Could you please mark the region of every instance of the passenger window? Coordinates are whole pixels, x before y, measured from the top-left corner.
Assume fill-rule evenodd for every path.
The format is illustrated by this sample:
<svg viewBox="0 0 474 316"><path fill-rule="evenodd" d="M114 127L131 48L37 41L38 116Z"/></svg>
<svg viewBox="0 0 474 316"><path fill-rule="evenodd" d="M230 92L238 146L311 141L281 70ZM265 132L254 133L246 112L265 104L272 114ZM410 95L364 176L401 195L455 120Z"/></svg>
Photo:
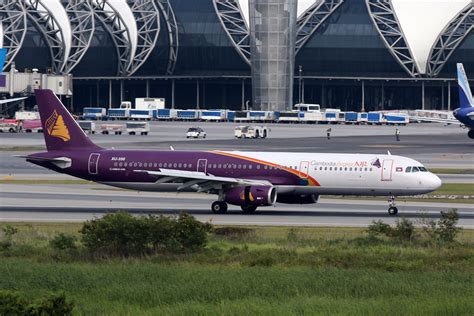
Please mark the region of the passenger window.
<svg viewBox="0 0 474 316"><path fill-rule="evenodd" d="M332 167L330 167L329 170L332 171Z"/></svg>
<svg viewBox="0 0 474 316"><path fill-rule="evenodd" d="M247 169L247 165L244 164L243 167L243 169Z"/></svg>
<svg viewBox="0 0 474 316"><path fill-rule="evenodd" d="M139 164L138 162L138 166L141 167L144 165L140 162Z"/></svg>
<svg viewBox="0 0 474 316"><path fill-rule="evenodd" d="M127 162L124 162L124 167L127 167Z"/></svg>
<svg viewBox="0 0 474 316"><path fill-rule="evenodd" d="M347 171L349 169L346 167L345 166L344 171Z"/></svg>
<svg viewBox="0 0 474 316"><path fill-rule="evenodd" d="M248 169L253 169L253 167L254 166L250 165L249 164Z"/></svg>

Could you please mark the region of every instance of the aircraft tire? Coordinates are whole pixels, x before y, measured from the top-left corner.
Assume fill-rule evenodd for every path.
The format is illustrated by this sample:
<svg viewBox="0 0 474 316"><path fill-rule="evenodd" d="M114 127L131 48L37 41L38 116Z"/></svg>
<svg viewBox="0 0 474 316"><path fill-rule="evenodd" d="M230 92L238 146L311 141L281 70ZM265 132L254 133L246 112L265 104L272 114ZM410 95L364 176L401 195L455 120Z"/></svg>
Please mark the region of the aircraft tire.
<svg viewBox="0 0 474 316"><path fill-rule="evenodd" d="M224 214L227 212L228 206L226 202L222 201L216 201L212 203L211 208L212 212L216 214Z"/></svg>
<svg viewBox="0 0 474 316"><path fill-rule="evenodd" d="M244 214L251 214L255 213L255 212L257 208L256 206L246 205L242 205L241 208Z"/></svg>
<svg viewBox="0 0 474 316"><path fill-rule="evenodd" d="M394 216L398 214L398 208L396 207L389 207L388 211L389 215L390 215Z"/></svg>
<svg viewBox="0 0 474 316"><path fill-rule="evenodd" d="M468 135L469 138L474 139L474 129L470 129L472 130L469 130Z"/></svg>

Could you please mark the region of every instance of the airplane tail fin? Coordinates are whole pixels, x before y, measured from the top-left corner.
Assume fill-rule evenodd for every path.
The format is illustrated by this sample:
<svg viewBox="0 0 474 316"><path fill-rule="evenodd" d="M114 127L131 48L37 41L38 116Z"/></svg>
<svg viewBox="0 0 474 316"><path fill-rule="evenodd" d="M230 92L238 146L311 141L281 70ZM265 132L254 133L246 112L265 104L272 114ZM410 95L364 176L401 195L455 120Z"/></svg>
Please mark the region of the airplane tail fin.
<svg viewBox="0 0 474 316"><path fill-rule="evenodd" d="M7 50L6 48L0 48L0 74L3 70L3 68L6 60Z"/></svg>
<svg viewBox="0 0 474 316"><path fill-rule="evenodd" d="M35 93L37 103L43 129L43 133L48 151L59 150L82 149L99 149L99 147L93 143L80 127L72 116L53 92L47 89L37 89Z"/></svg>
<svg viewBox="0 0 474 316"><path fill-rule="evenodd" d="M474 105L473 97L471 91L469 84L468 79L466 74L462 63L458 63L457 66L458 82L459 88L460 108L473 107Z"/></svg>

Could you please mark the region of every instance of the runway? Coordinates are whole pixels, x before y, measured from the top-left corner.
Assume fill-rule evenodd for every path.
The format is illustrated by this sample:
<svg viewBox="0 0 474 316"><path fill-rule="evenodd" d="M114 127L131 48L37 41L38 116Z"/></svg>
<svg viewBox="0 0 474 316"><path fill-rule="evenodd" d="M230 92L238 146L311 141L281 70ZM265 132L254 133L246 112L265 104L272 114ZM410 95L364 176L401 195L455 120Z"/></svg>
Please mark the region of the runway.
<svg viewBox="0 0 474 316"><path fill-rule="evenodd" d="M99 185L8 185L2 184L0 196L2 203L0 210L0 221L9 222L80 222L111 212L123 210L138 214L176 214L183 210L193 215L199 220L221 225L334 226L367 226L374 220L382 220L388 223L393 223L402 216L411 219L417 224L424 217L432 219L438 218L440 211L457 207L460 217L460 226L467 228L474 228L474 205L470 204L403 202L398 203L399 217L388 216L386 201L372 200L321 199L319 203L311 205L289 205L279 204L275 207L260 208L258 213L251 215L244 215L238 207L230 206L228 214L222 215L213 214L210 210L210 205L216 197L203 194L181 193L161 193L128 191L112 189Z"/></svg>
<svg viewBox="0 0 474 316"><path fill-rule="evenodd" d="M201 221L211 221L215 224L254 225L337 226L367 226L374 220L380 219L388 223L395 223L396 219L403 216L418 222L421 217L436 218L441 210L458 208L460 216L460 225L467 228L474 228L474 204L465 204L420 202L397 203L400 217L392 217L387 214L387 202L383 200L339 199L322 198L317 205L289 205L279 204L275 207L262 208L255 215L243 215L238 207L231 206L227 215L215 215L210 210L210 205L216 197L203 194L156 193L124 191L93 184L69 185L51 184L11 184L1 183L0 188L0 221L28 222L37 221L82 221L111 212L124 210L138 214L175 214L181 211L189 212ZM429 167L466 168L472 169L474 164L474 144L465 136L466 131L456 126L444 126L440 124L414 124L398 127L402 131L401 141L397 142L393 136L394 126L360 126L332 125L332 136L329 141L325 136L326 125L271 125L270 139L238 140L233 138L233 128L239 124L228 123L162 122L152 122L151 134L147 136L111 135L92 135L93 141L104 147L167 150L171 144L177 150L244 150L257 151L375 153L385 154L388 150L395 155L404 155L417 160ZM75 179L33 165L13 156L44 150L44 140L42 134L0 134L0 179L5 180L52 180ZM183 137L186 129L192 126L202 126L208 134L208 139L188 140ZM445 183L473 183L474 174L460 175L440 175Z"/></svg>

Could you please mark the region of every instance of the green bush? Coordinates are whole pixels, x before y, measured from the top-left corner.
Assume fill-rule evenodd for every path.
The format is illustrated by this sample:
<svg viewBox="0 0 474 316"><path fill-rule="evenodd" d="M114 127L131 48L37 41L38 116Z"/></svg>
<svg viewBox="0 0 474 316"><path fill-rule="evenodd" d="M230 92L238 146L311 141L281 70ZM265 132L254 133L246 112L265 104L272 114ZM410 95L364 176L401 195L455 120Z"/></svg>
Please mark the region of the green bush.
<svg viewBox="0 0 474 316"><path fill-rule="evenodd" d="M208 234L212 229L211 224L198 222L194 217L184 213L180 214L178 218L161 216L136 217L124 212L120 212L115 214L109 214L99 219L94 219L85 223L80 231L82 235L82 241L85 247L93 253L101 255L138 256L149 254L163 250L170 251L199 250L207 245L208 238Z"/></svg>
<svg viewBox="0 0 474 316"><path fill-rule="evenodd" d="M93 253L107 255L119 255L124 256L137 255L141 255L146 253L149 234L146 223L142 218L134 217L128 213L124 212L120 212L113 214L108 214L101 218L96 218L85 223L80 231L82 235L82 241L85 247Z"/></svg>
<svg viewBox="0 0 474 316"><path fill-rule="evenodd" d="M18 229L10 225L6 225L6 226L2 228L2 230L5 235L8 239L11 239L13 236L14 235L18 233Z"/></svg>
<svg viewBox="0 0 474 316"><path fill-rule="evenodd" d="M368 226L368 231L369 235L373 236L380 235L391 236L392 234L392 227L388 224L385 223L381 220L376 220L378 221L373 221L371 225Z"/></svg>
<svg viewBox="0 0 474 316"><path fill-rule="evenodd" d="M65 315L71 315L74 308L74 303L68 302L64 293L57 294L53 294L36 302L32 303L19 294L11 291L0 291L0 315L30 315L34 316L41 315L50 315L54 316Z"/></svg>
<svg viewBox="0 0 474 316"><path fill-rule="evenodd" d="M54 294L42 299L35 303L29 306L28 310L28 314L33 315L47 315L56 316L67 315L71 315L74 308L74 304L72 302L68 302L64 293Z"/></svg>
<svg viewBox="0 0 474 316"><path fill-rule="evenodd" d="M77 239L76 238L75 236L70 235L62 233L57 234L51 241L50 239L50 245L53 249L66 251L69 250L73 250L77 248L75 243Z"/></svg>
<svg viewBox="0 0 474 316"><path fill-rule="evenodd" d="M392 227L388 224L387 224L380 220L376 221L373 221L371 225L369 225L368 230L369 236L373 237L379 235L383 235L388 237L397 239L400 241L411 241L415 236L415 228L412 222L406 218L402 218L396 221L396 227Z"/></svg>
<svg viewBox="0 0 474 316"><path fill-rule="evenodd" d="M441 211L441 217L437 222L432 220L424 221L423 224L423 231L427 234L428 238L434 241L441 243L450 243L454 242L457 235L461 229L460 227L457 227L459 216L456 209L452 209L448 211Z"/></svg>
<svg viewBox="0 0 474 316"><path fill-rule="evenodd" d="M410 220L407 220L406 218L402 218L398 220L397 220L395 229L393 229L392 236L402 241L410 241L414 239L415 235L415 228L413 224Z"/></svg>
<svg viewBox="0 0 474 316"><path fill-rule="evenodd" d="M453 209L446 212L441 210L441 217L438 223L437 234L439 242L453 242L461 229L462 228L456 227L459 217L456 209Z"/></svg>

